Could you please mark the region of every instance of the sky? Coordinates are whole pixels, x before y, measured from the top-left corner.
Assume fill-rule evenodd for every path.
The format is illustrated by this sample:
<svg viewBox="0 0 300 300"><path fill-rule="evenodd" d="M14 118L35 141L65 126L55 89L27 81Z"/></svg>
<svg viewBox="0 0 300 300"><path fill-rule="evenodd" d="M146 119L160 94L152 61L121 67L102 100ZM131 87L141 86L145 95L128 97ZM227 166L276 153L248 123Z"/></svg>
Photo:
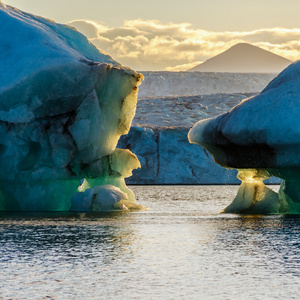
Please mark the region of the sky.
<svg viewBox="0 0 300 300"><path fill-rule="evenodd" d="M250 43L292 60L300 59L300 25L299 21L300 1L296 0L203 0L106 0L4 0L3 2L25 11L46 17L60 23L66 23L75 27L89 37L93 43L116 60L127 66L140 71L147 70L163 70L176 71L189 69L213 56L222 52L237 43L244 42Z"/></svg>

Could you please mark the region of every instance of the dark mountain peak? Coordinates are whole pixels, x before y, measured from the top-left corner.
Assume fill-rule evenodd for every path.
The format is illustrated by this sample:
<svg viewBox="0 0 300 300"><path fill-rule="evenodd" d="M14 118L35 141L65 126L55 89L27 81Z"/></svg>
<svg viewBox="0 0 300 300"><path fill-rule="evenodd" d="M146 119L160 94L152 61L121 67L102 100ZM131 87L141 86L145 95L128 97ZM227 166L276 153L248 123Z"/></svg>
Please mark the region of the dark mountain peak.
<svg viewBox="0 0 300 300"><path fill-rule="evenodd" d="M288 66L292 62L287 59L275 54L271 52L250 44L246 43L238 43L225 51L209 59L203 63L189 70L190 71L215 72L225 72L248 73L278 73Z"/></svg>

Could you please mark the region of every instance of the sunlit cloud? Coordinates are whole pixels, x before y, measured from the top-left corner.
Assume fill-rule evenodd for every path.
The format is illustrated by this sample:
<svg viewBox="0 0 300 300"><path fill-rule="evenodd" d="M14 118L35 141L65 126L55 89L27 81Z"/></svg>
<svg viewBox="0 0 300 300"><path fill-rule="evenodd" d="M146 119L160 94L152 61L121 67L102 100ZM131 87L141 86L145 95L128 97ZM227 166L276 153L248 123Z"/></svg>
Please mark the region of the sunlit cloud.
<svg viewBox="0 0 300 300"><path fill-rule="evenodd" d="M89 38L94 44L105 52L109 53L113 58L125 65L137 70L170 70L177 71L189 69L215 55L219 54L235 44L243 42L250 43L292 60L296 60L300 58L300 28L291 29L281 28L260 29L251 31L216 32L199 29L194 29L191 24L185 23L176 24L174 23L163 23L157 20L146 20L138 19L125 21L122 27L111 27L88 20L74 20L67 24L75 27Z"/></svg>
<svg viewBox="0 0 300 300"><path fill-rule="evenodd" d="M202 61L196 61L196 62L184 64L175 66L176 67L167 67L166 66L165 71L174 71L172 72L185 71L191 69L204 62Z"/></svg>

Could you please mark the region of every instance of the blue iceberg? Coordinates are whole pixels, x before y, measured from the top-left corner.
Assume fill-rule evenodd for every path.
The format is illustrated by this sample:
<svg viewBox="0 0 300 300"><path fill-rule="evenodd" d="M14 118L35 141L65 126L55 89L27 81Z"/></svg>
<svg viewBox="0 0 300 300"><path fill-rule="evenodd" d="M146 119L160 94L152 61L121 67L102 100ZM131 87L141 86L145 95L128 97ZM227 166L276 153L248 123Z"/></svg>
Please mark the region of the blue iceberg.
<svg viewBox="0 0 300 300"><path fill-rule="evenodd" d="M99 190L104 196L105 210L124 207L128 201L134 208L135 196L126 186L124 178L130 176L133 169L141 167L137 157L128 150L115 149L120 136L128 132L135 113L138 88L142 79L142 75L122 66L89 42L87 38L70 26L59 24L47 19L26 13L0 2L0 21L1 25L0 40L0 147L1 166L0 171L0 210L43 211L69 211L72 205L78 211L78 199L84 199L86 189L93 189L93 198L86 210L98 210L101 205ZM108 206L106 200L116 195L116 188L122 197L116 198L122 200L123 204L112 202ZM105 193L101 190L100 186L105 186Z"/></svg>
<svg viewBox="0 0 300 300"><path fill-rule="evenodd" d="M300 213L300 86L300 62L295 62L287 68L268 84L266 88L258 95L243 101L229 112L214 118L201 121L194 125L189 134L189 141L203 146L213 155L215 162L224 167L238 169L239 173L238 178L243 181L239 191L233 203L226 208L224 212L267 213ZM274 193L264 185L263 181L272 176L284 179L278 193Z"/></svg>

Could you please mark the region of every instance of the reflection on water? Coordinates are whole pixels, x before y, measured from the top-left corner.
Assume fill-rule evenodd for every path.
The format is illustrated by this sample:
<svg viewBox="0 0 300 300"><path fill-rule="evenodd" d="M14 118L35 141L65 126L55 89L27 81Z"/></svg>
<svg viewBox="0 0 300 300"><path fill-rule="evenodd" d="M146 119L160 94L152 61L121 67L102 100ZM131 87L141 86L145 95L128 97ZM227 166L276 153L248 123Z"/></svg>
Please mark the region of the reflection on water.
<svg viewBox="0 0 300 300"><path fill-rule="evenodd" d="M140 203L151 208L150 210L130 213L83 214L65 213L30 214L0 213L0 297L6 298L41 299L46 297L56 299L201 299L280 299L298 298L300 278L299 274L300 244L298 240L300 229L300 219L295 216L244 216L218 214L220 210L230 203L238 187L234 186L188 186L184 187L176 186L135 186L134 190Z"/></svg>

